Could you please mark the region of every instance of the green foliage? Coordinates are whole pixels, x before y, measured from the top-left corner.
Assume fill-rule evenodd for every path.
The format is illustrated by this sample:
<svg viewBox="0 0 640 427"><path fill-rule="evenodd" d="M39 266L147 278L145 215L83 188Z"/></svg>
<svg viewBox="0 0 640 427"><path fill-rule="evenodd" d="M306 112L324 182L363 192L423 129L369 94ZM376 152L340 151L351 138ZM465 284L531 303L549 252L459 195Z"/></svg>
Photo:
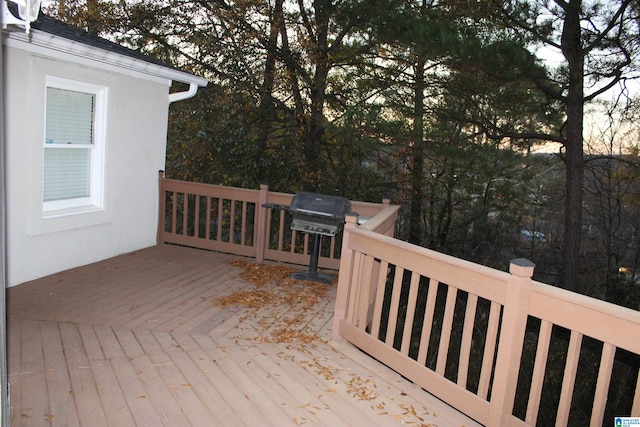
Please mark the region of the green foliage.
<svg viewBox="0 0 640 427"><path fill-rule="evenodd" d="M48 12L66 21L207 78L212 82L192 99L171 105L167 154L167 177L254 188L265 181L275 191L295 192L304 189L378 202L386 195L402 206L397 237L483 264L505 269L512 256L532 257L538 277L554 284L561 269L559 264L565 199L564 165L559 157L552 157L554 164L526 154L532 146L546 139L564 142L566 113L562 96L567 91L564 70L551 70L533 55L542 40L556 36L561 21L550 19L561 10L550 2L363 0L303 2L248 0L239 2L75 0L50 4ZM638 235L597 233L630 243L625 253L589 239L585 254L600 261L589 263L592 293L605 299L609 288L617 300L634 304L628 289L613 285L621 259L627 267L637 271ZM522 241L521 228L545 234L545 241ZM536 15L536 33L523 31L516 24L528 24ZM632 207L630 192L616 199L620 206ZM593 57L593 63L609 73L612 64ZM589 218L589 229L605 230L604 223L596 224ZM626 209L627 223L635 222L634 210ZM601 22L614 8L602 5ZM638 47L626 39L630 54Z"/></svg>
<svg viewBox="0 0 640 427"><path fill-rule="evenodd" d="M199 91L198 96L186 101L177 108L171 107L170 118L173 125L169 127L167 162L167 176L193 181L211 183L250 188L257 188L260 183L268 182L275 191L282 188L288 188L289 183L299 180L302 170L299 166L302 160L298 155L301 151L295 149L296 142L283 133L281 137L276 136L280 129L273 129L274 136L269 140L266 147L259 146L257 138L260 131L261 120L254 99L242 92L237 92L215 85L211 85Z"/></svg>

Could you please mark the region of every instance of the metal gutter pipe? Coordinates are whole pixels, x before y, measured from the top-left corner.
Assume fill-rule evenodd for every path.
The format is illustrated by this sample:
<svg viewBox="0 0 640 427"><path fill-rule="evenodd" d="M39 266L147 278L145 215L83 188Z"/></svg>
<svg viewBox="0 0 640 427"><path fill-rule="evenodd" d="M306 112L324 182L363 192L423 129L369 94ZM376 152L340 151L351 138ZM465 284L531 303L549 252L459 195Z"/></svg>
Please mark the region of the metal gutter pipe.
<svg viewBox="0 0 640 427"><path fill-rule="evenodd" d="M189 89L186 91L173 93L169 94L169 101L170 105L171 103L181 101L192 97L196 94L198 89L198 85L195 83L190 83Z"/></svg>

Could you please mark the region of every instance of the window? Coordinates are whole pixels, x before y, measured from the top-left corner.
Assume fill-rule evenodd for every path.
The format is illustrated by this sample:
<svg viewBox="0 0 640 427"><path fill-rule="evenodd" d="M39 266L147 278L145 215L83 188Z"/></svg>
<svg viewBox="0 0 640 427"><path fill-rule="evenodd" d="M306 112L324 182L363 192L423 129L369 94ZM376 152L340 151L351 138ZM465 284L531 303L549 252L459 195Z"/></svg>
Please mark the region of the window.
<svg viewBox="0 0 640 427"><path fill-rule="evenodd" d="M106 91L105 87L53 77L47 77L46 89L43 188L43 209L45 217L102 209L104 179L103 174L104 152L105 106Z"/></svg>

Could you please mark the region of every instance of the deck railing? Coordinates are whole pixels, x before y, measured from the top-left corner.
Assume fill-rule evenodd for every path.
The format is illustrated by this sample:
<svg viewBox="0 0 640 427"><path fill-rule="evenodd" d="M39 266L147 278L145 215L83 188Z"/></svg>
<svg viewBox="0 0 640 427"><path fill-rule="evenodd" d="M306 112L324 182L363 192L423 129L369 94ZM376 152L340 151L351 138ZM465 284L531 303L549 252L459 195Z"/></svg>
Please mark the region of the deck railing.
<svg viewBox="0 0 640 427"><path fill-rule="evenodd" d="M352 202L353 210L370 219L364 223L349 215L342 238L323 239L319 267L339 269L338 288L333 329L333 340L345 339L465 414L487 426L559 425L611 425L618 416L640 417L640 312L632 310L533 281L533 264L523 259L511 261L509 274L409 244L392 238L399 209L386 202L381 204ZM192 183L166 179L160 174L160 213L158 241L215 250L268 260L306 265L309 261L308 238L303 234L290 230L290 214L262 207L267 203L288 205L293 195L269 191L267 186L252 190Z"/></svg>
<svg viewBox="0 0 640 427"><path fill-rule="evenodd" d="M533 281L533 264L526 260L513 260L508 274L412 245L355 225L355 218L349 218L344 233L333 334L333 339L345 339L467 415L487 426L556 425L612 425L617 416L640 416L640 383L638 377L640 346L640 312L624 308Z"/></svg>
<svg viewBox="0 0 640 427"><path fill-rule="evenodd" d="M308 234L290 230L291 216L284 211L264 207L266 203L289 205L294 195L269 191L268 185L261 185L259 190L254 190L166 179L162 170L159 174L159 214L157 238L158 243L170 243L252 257L259 262L266 260L303 265L309 265L310 242ZM317 267L338 270L342 237L322 237ZM381 203L352 202L352 209L362 217L373 217L390 206L386 199ZM393 233L395 217L387 225L386 234Z"/></svg>

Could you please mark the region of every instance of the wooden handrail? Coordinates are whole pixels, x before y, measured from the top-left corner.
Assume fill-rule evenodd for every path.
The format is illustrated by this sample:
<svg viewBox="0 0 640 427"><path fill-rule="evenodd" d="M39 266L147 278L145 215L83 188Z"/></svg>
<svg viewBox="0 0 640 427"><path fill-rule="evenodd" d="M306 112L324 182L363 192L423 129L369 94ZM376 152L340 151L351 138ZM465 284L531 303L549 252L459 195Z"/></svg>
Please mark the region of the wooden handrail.
<svg viewBox="0 0 640 427"><path fill-rule="evenodd" d="M262 184L259 190L246 189L168 179L159 171L159 187L157 243L171 243L252 257L259 263L268 260L303 265L309 265L309 248L308 235L290 230L288 226L290 219L284 212L266 208L266 204L289 205L294 194L271 192L267 184ZM379 221L377 215L386 210L385 219L378 227L385 227L384 233L393 234L398 207L391 206L387 199L381 203L373 203L353 201L352 208L364 216L370 217L372 225ZM339 237L323 238L318 267L338 270L341 244Z"/></svg>
<svg viewBox="0 0 640 427"><path fill-rule="evenodd" d="M560 329L567 338L566 360L556 418L557 426L568 423L583 344L587 339L601 343L600 362L595 380L590 426L602 425L617 349L627 351L640 357L640 313L531 280L534 266L526 260L513 260L509 273L489 268L410 244L393 238L399 208L387 200L380 204L352 202L352 209L358 213L347 217L342 240L327 239L320 260L320 267L340 269L331 340L347 340L477 421L490 426L533 425L537 422L544 393L543 387L554 331ZM259 191L166 179L159 171L159 215L157 240L254 257L260 262L268 260L306 265L309 259L307 238L288 229L286 213L266 208L267 203L288 205L294 195L269 191L268 185L261 185ZM535 335L537 340L525 412L519 416L513 415L526 335ZM640 416L640 374L638 378L628 413L619 415ZM540 325L530 331L530 322Z"/></svg>
<svg viewBox="0 0 640 427"><path fill-rule="evenodd" d="M383 221L383 210L376 219L358 227L354 217L347 222L344 235L332 336L333 340L347 340L460 411L487 426L539 425L540 405L547 391L543 390L553 334L566 345L566 361L559 367L562 385L553 423L560 426L569 424L577 378L592 382L593 398L589 426L602 426L618 349L633 353L640 361L640 312L532 281L534 265L526 260L513 260L508 273L475 264L391 238L374 231ZM640 416L640 378L637 362L628 366L631 378L638 377L634 389L626 390L632 398L622 416ZM530 384L520 384L525 346L531 354L531 339L535 345L532 363ZM581 356L599 360L597 367L580 365ZM525 393L518 401L520 415L514 415L518 389ZM552 409L546 406L544 416Z"/></svg>

